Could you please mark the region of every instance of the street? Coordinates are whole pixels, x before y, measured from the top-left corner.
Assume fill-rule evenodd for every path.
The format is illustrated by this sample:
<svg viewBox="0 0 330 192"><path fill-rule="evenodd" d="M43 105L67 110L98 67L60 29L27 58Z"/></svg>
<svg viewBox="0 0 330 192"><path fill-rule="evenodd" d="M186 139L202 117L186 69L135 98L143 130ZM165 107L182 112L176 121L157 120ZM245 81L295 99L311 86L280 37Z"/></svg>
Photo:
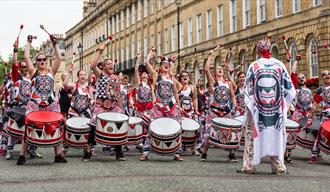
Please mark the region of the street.
<svg viewBox="0 0 330 192"><path fill-rule="evenodd" d="M115 161L115 157L108 154L108 152L103 152L98 148L97 155L93 157L90 162L81 162L82 150L70 149L67 159L67 164L54 164L53 149L42 149L38 150L43 154L43 159L31 159L27 158L27 163L23 166L16 166L17 152L18 146L16 146L15 160L0 160L0 191L109 191L190 191L228 191L232 192L241 191L284 191L288 192L299 191L329 191L330 169L330 158L327 156L316 164L308 164L309 152L298 147L293 153L292 157L294 161L292 164L287 164L289 173L281 176L270 174L271 170L267 158L257 169L257 174L253 175L244 175L236 172L242 165L242 149L237 152L239 160L238 163L227 163L227 152L223 150L214 148L209 151L207 162L200 162L198 156L189 156L190 151L185 152L185 161L181 162L172 161L172 157L168 156L163 157L153 154L150 155L149 161L143 162L138 162L139 153L132 149L126 153L126 162Z"/></svg>

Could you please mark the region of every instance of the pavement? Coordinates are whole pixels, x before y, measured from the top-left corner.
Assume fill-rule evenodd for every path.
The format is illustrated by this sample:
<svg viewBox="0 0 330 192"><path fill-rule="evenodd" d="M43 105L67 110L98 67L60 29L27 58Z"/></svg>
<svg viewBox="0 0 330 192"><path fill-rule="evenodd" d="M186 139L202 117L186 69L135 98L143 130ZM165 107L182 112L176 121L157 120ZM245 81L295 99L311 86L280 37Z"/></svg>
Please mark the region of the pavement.
<svg viewBox="0 0 330 192"><path fill-rule="evenodd" d="M200 157L194 156L190 156L190 151L184 153L185 160L182 162L173 161L171 156L161 156L154 154L150 155L149 161L143 162L138 161L139 153L133 149L126 153L126 157L127 161L123 162L115 161L115 156L110 156L108 152L103 152L98 148L96 156L93 156L90 162L81 162L82 150L74 149L70 149L67 159L69 163L63 164L54 164L53 149L38 149L43 155L43 159L31 159L27 158L27 163L23 166L17 166L16 161L19 151L15 151L15 160L10 160L0 159L0 191L45 191L49 192L58 191L105 191L109 192L116 191L124 191L135 192L139 191L166 192L181 191L185 192L192 191L200 191L217 192L222 191L235 192L242 191L246 192L253 191L278 191L295 192L330 191L330 158L327 156L316 164L308 164L309 151L298 148L293 152L292 157L295 161L287 166L289 173L284 175L272 175L269 160L265 159L261 165L257 166L257 174L253 175L246 175L236 172L242 165L242 150L237 150L237 155L239 159L238 163L231 163L227 162L227 158L228 152L221 149L217 149L211 148L206 162L200 162ZM14 147L18 150L19 146Z"/></svg>

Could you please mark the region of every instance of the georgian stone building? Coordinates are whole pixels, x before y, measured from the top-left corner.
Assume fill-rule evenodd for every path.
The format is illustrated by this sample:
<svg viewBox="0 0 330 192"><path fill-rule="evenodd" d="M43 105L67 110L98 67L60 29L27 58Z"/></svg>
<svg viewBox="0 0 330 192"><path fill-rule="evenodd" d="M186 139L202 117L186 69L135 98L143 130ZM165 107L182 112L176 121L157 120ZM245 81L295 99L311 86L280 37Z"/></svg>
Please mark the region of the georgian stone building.
<svg viewBox="0 0 330 192"><path fill-rule="evenodd" d="M116 70L131 75L133 74L134 58L138 50L144 50L144 57L147 52L147 48L152 44L156 47L159 55L172 56L177 54L179 47L181 52L179 68L190 71L192 80L197 81L200 77L204 81L203 67L209 50L221 44L222 48L217 50L215 62L212 68L217 65L223 65L227 59L230 65L235 66L242 62L244 70L256 58L255 43L259 40L271 35L270 41L273 43L272 56L284 61L286 52L282 37L287 35L288 39L287 44L293 55L300 54L306 54L299 64L299 71L305 73L308 77L318 76L321 70L330 68L329 59L329 50L322 45L329 42L330 18L330 1L326 0L183 0L179 1L175 0L90 0L84 2L83 15L83 20L66 32L66 55L67 69L72 59L73 51L77 54L74 64L76 71L80 66L87 70L100 41L107 38L111 33L113 40L105 52L104 57L112 57L116 64ZM80 53L78 47L82 48Z"/></svg>

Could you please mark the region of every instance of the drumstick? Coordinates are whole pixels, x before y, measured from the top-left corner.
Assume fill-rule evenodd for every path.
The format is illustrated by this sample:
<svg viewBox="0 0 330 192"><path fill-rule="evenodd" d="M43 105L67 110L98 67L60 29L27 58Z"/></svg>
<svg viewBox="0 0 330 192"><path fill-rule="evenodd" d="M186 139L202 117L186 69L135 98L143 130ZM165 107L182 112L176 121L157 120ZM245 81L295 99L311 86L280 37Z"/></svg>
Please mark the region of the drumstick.
<svg viewBox="0 0 330 192"><path fill-rule="evenodd" d="M44 25L40 25L40 28L46 32L49 36L51 35L44 27Z"/></svg>
<svg viewBox="0 0 330 192"><path fill-rule="evenodd" d="M286 50L288 51L287 38L285 35L283 36L282 37L282 38L284 42Z"/></svg>
<svg viewBox="0 0 330 192"><path fill-rule="evenodd" d="M24 26L22 25L20 25L20 29L17 37L17 41L19 38L21 33Z"/></svg>
<svg viewBox="0 0 330 192"><path fill-rule="evenodd" d="M109 35L107 40L106 43L106 44L110 43L111 40L112 42L112 35Z"/></svg>

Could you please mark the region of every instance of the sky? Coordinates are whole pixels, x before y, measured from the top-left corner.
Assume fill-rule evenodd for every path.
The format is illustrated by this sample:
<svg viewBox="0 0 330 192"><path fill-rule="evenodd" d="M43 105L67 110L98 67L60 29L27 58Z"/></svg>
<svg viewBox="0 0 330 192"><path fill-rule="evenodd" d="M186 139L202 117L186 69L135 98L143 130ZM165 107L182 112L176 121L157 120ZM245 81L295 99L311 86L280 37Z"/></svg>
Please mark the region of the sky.
<svg viewBox="0 0 330 192"><path fill-rule="evenodd" d="M43 41L47 41L48 36L44 31L40 29L40 23L52 34L56 33L56 34L60 33L64 34L68 30L78 23L82 18L82 14L83 0L0 0L0 55L4 60L8 60L8 56L13 52L13 44L17 37L21 25L25 25L20 36L19 47L24 47L28 35L36 35L37 39L33 41L33 46L39 47Z"/></svg>

